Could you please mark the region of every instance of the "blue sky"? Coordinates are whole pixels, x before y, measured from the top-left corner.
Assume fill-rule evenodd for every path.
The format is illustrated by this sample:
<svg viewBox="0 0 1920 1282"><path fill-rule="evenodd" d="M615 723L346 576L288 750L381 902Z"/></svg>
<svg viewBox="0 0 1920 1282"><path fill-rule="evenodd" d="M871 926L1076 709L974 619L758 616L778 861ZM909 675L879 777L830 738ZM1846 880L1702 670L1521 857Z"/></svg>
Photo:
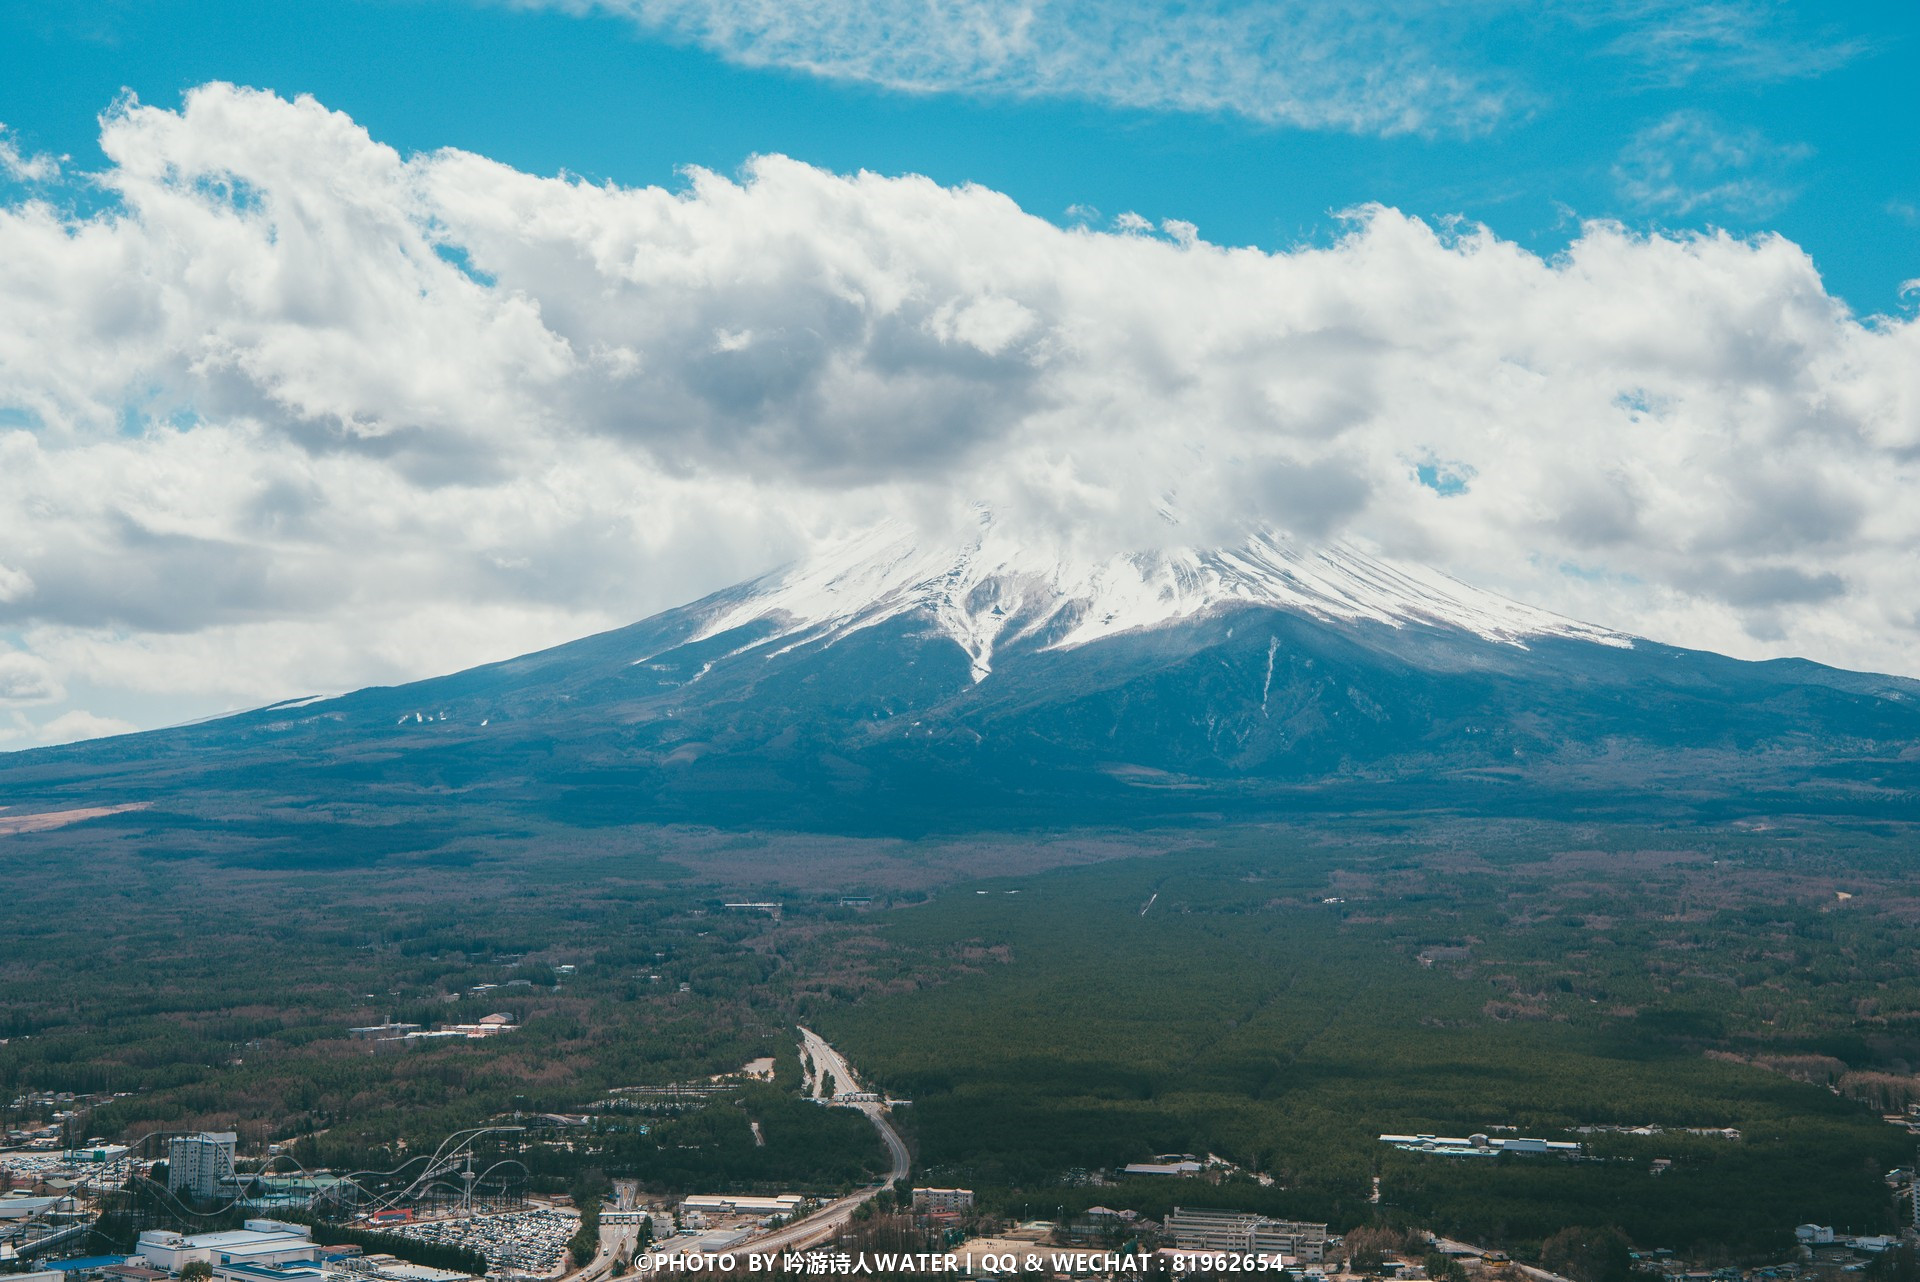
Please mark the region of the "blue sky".
<svg viewBox="0 0 1920 1282"><path fill-rule="evenodd" d="M1285 40L1248 52L1249 68L1201 64L1184 99L1178 71L1153 86L1126 83L1142 71L1098 44L1133 37L1124 20L1054 34L1092 44L1091 61L1051 74L968 63L927 32L878 68L844 56L863 31L842 25L809 49L805 23L861 6L794 4L798 34L743 31L726 1L548 8L425 0L115 0L68 4L39 0L0 7L0 115L22 150L70 154L81 168L98 165L96 115L125 87L150 104L175 107L186 88L214 79L318 98L404 151L456 145L534 173L568 172L627 185L668 183L688 164L732 171L752 153L780 152L832 170L925 174L943 183L981 182L1056 222L1136 213L1191 222L1212 242L1286 248L1335 233L1334 210L1377 201L1429 219L1464 216L1540 253L1565 245L1582 219L1619 218L1632 226L1777 231L1808 249L1834 293L1863 313L1900 309L1900 284L1920 275L1920 141L1911 89L1920 9L1910 3L1797 4L1759 0L1677 5L1651 0L1586 3L1336 6L1343 23L1312 47L1325 57L1302 92L1347 100L1437 71L1466 85L1458 94L1413 94L1414 127L1362 103L1275 117L1263 57L1288 74ZM1139 24L1180 34L1179 23L1145 4L1124 7ZM921 11L964 15L968 5L921 5ZM903 70L921 88L889 90ZM1361 89L1371 68L1385 83Z"/></svg>
<svg viewBox="0 0 1920 1282"><path fill-rule="evenodd" d="M1345 540L1579 620L1745 658L1802 655L1845 666L1920 674L1920 294L1920 130L1911 98L1920 6L1745 0L860 0L0 0L0 751L147 726L298 696L408 680L548 646L688 601L886 518L942 538L976 500L1058 544L1109 555L1172 539L1213 545L1272 528L1304 543Z"/></svg>

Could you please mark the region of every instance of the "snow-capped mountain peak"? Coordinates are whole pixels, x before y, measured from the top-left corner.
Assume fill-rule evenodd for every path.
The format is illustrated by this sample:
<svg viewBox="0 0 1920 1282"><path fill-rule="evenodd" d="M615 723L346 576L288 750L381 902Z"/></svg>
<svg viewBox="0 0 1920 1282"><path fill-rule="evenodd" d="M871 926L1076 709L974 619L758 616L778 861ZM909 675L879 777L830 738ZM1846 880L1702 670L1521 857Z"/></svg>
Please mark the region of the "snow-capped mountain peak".
<svg viewBox="0 0 1920 1282"><path fill-rule="evenodd" d="M812 558L759 580L706 621L698 640L761 620L777 623L776 632L747 648L777 653L811 642L824 642L904 616L921 617L958 643L970 658L975 683L991 674L995 651L1021 641L1042 649L1065 649L1238 606L1277 608L1335 621L1370 621L1397 627L1422 624L1460 629L1496 643L1523 646L1532 637L1559 636L1630 648L1632 638L1481 591L1431 569L1386 560L1342 544L1303 550L1273 531L1260 531L1235 547L1206 550L1179 546L1101 558L1065 555L1019 539L987 517L977 531L956 542L931 541L900 524L884 526L834 545Z"/></svg>

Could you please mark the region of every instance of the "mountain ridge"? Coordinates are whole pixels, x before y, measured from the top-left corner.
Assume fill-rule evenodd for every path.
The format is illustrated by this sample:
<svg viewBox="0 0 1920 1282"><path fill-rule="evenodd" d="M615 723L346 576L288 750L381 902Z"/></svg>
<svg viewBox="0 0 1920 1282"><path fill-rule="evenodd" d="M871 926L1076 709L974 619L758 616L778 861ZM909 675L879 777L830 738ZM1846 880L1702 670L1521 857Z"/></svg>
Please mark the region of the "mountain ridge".
<svg viewBox="0 0 1920 1282"><path fill-rule="evenodd" d="M173 809L359 805L385 810L459 803L575 823L681 822L864 830L976 824L1188 823L1340 805L1722 813L1837 807L1865 815L1920 816L1920 682L1790 660L1752 663L1598 629L1349 549L1302 552L1263 532L1243 552L1182 550L1062 563L1007 545L985 524L978 538L928 553L897 529L877 531L836 552L594 637L422 682L293 700L191 726L0 757L0 805L147 801Z"/></svg>
<svg viewBox="0 0 1920 1282"><path fill-rule="evenodd" d="M714 617L702 635L713 635L780 612L796 620L788 636L813 630L835 634L922 609L969 654L976 683L991 674L991 655L1003 636L1015 642L1039 639L1042 649L1071 648L1135 630L1165 625L1226 604L1266 604L1332 619L1446 623L1493 641L1522 645L1527 637L1564 635L1625 647L1633 643L1625 634L1559 616L1462 583L1431 569L1394 562L1339 543L1302 550L1270 529L1260 529L1232 547L1205 550L1180 545L1108 556L1064 556L1007 535L1003 524L981 510L977 528L954 547L929 546L902 523L883 524L797 565L751 582L746 600Z"/></svg>

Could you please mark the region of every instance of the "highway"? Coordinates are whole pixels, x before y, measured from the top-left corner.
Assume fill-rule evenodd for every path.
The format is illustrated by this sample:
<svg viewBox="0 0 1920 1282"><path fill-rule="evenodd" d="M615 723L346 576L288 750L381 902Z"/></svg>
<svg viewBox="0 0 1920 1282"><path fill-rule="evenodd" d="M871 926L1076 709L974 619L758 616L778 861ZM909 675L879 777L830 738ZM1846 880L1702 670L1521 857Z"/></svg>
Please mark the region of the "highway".
<svg viewBox="0 0 1920 1282"><path fill-rule="evenodd" d="M851 1067L839 1053L815 1033L804 1027L799 1027L804 1061L809 1059L814 1067L810 1079L813 1099L825 1098L825 1083L830 1077L835 1087L834 1096L861 1093L862 1089Z"/></svg>
<svg viewBox="0 0 1920 1282"><path fill-rule="evenodd" d="M1453 1256L1466 1256L1483 1261L1490 1249L1473 1244L1436 1235L1433 1240L1433 1248ZM1509 1265L1515 1273L1534 1282L1570 1282L1564 1276L1515 1261Z"/></svg>
<svg viewBox="0 0 1920 1282"><path fill-rule="evenodd" d="M912 1161L905 1145L892 1123L885 1101L860 1083L858 1076L842 1055L811 1030L799 1027L803 1049L814 1065L813 1098L824 1099L824 1083L829 1074L836 1086L833 1103L855 1108L864 1113L877 1130L889 1153L890 1169L886 1184L907 1178Z"/></svg>
<svg viewBox="0 0 1920 1282"><path fill-rule="evenodd" d="M617 1263L616 1250L607 1243L603 1231L602 1242L594 1258L584 1267L566 1272L557 1282L595 1282L611 1276Z"/></svg>
<svg viewBox="0 0 1920 1282"><path fill-rule="evenodd" d="M830 1074L836 1087L835 1097L869 1094L843 1056L811 1030L800 1027L803 1056L810 1059L815 1068L810 1078L813 1096L835 1106L856 1108L874 1125L889 1153L890 1168L881 1182L828 1204L812 1215L742 1244L738 1251L770 1253L804 1250L834 1236L850 1219L857 1208L894 1183L906 1179L912 1163L906 1145L893 1126L884 1101L871 1099L849 1100L838 1103L824 1095L825 1078Z"/></svg>
<svg viewBox="0 0 1920 1282"><path fill-rule="evenodd" d="M906 1145L893 1126L885 1104L880 1102L866 1102L853 1105L867 1116L879 1133L890 1154L890 1170L882 1187L907 1178L910 1171L911 1161Z"/></svg>
<svg viewBox="0 0 1920 1282"><path fill-rule="evenodd" d="M830 1106L852 1108L864 1113L879 1134L889 1154L889 1170L880 1182L828 1203L807 1217L747 1240L730 1249L736 1254L754 1253L771 1254L806 1250L832 1238L849 1222L857 1208L909 1174L912 1160L904 1141L893 1126L885 1102L866 1090L843 1056L811 1030L800 1027L803 1067L810 1061L812 1069L805 1078L812 1098ZM836 1088L831 1098L825 1093L825 1082L830 1075ZM562 1282L598 1282L584 1275Z"/></svg>

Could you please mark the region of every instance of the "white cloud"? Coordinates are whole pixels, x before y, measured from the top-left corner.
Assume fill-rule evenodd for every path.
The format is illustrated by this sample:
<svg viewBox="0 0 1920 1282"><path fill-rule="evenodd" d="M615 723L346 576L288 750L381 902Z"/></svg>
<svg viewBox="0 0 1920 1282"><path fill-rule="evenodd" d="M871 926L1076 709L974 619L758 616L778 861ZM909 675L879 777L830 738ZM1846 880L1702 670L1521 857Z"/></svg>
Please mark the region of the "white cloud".
<svg viewBox="0 0 1920 1282"><path fill-rule="evenodd" d="M32 594L35 586L30 576L20 571L0 562L0 604L9 604L23 600Z"/></svg>
<svg viewBox="0 0 1920 1282"><path fill-rule="evenodd" d="M506 0L520 7L617 14L650 34L695 45L734 63L913 93L941 92L1016 98L1070 98L1122 109L1233 115L1264 125L1373 134L1480 133L1559 96L1560 77L1498 58L1518 37L1524 50L1565 49L1580 59L1602 54L1621 59L1638 85L1675 88L1703 81L1763 83L1825 74L1867 51L1866 41L1800 19L1790 8L1765 0L1373 0Z"/></svg>
<svg viewBox="0 0 1920 1282"><path fill-rule="evenodd" d="M31 736L41 745L59 744L134 732L138 727L126 721L111 717L100 716L83 710L73 710L64 713L35 728Z"/></svg>
<svg viewBox="0 0 1920 1282"><path fill-rule="evenodd" d="M1514 8L1504 0L1477 0L1463 6L1419 0L1195 0L1191 3L1146 4L1128 0L657 0L521 0L524 6L611 12L749 67L775 67L896 90L1085 99L1120 108L1234 114L1265 124L1374 133L1479 132L1511 110L1511 91L1497 72L1469 68L1472 56L1460 46L1480 22Z"/></svg>
<svg viewBox="0 0 1920 1282"><path fill-rule="evenodd" d="M54 180L60 173L60 162L46 153L23 153L18 144L9 135L5 125L0 123L0 175L18 182L42 183Z"/></svg>
<svg viewBox="0 0 1920 1282"><path fill-rule="evenodd" d="M1176 538L1226 539L1251 522L1362 541L1575 616L1668 640L1749 655L1801 653L1849 665L1920 671L1912 593L1920 535L1920 331L1912 320L1855 321L1824 289L1805 253L1779 237L1643 236L1598 223L1550 262L1482 232L1442 232L1388 209L1361 211L1339 244L1276 254L1212 246L1181 226L1119 234L1053 227L994 192L755 160L737 180L695 171L684 190L627 189L535 176L459 151L404 158L316 103L214 86L173 112L125 103L105 119L112 210L82 220L31 202L0 211L0 311L37 320L0 329L0 424L0 479L0 624L87 708L128 718L164 695L176 715L431 674L621 624L763 569L819 538L887 513L941 521L978 498L1051 533L1116 546L1166 539L1165 501L1190 515Z"/></svg>
<svg viewBox="0 0 1920 1282"><path fill-rule="evenodd" d="M1633 60L1645 82L1665 87L1679 87L1703 78L1727 81L1770 82L1813 77L1835 70L1868 51L1868 42L1831 31L1796 26L1794 11L1769 0L1616 0L1582 16L1621 25L1607 51Z"/></svg>
<svg viewBox="0 0 1920 1282"><path fill-rule="evenodd" d="M37 655L9 649L0 649L0 706L16 706L49 703L64 698L65 692L54 675L51 665Z"/></svg>
<svg viewBox="0 0 1920 1282"><path fill-rule="evenodd" d="M1782 208L1797 194L1789 178L1794 167L1812 155L1811 148L1801 144L1777 144L1756 130L1730 130L1700 111L1679 110L1639 131L1624 146L1613 168L1613 178L1622 195L1638 209L1682 216L1705 210L1761 218Z"/></svg>

